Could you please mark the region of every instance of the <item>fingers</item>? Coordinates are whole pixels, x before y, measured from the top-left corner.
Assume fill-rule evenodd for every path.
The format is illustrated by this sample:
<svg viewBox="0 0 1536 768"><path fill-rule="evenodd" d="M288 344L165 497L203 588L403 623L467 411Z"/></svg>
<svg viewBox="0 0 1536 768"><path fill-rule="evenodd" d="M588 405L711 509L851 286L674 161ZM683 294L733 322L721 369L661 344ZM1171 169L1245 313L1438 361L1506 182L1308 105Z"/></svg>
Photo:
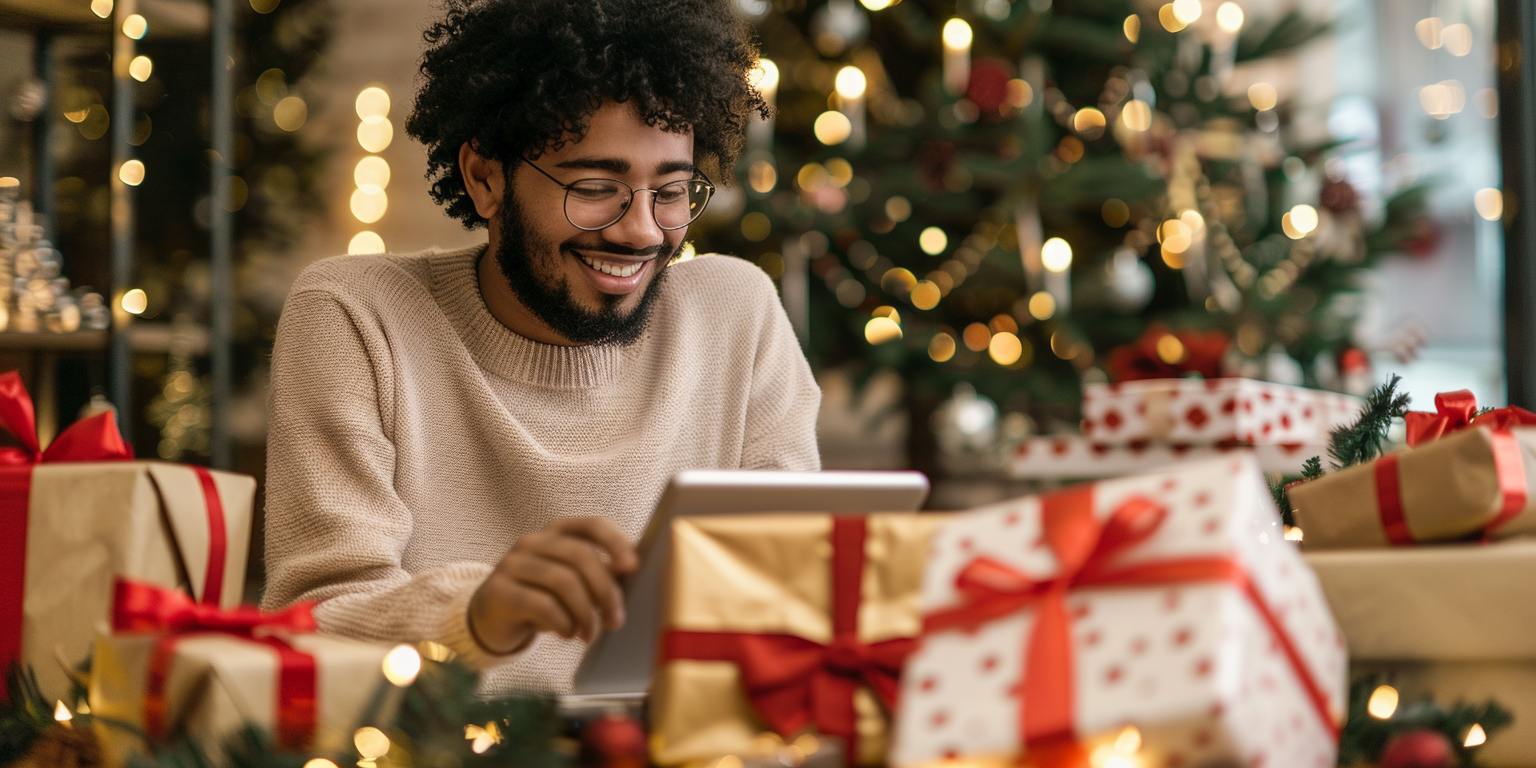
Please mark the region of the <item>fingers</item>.
<svg viewBox="0 0 1536 768"><path fill-rule="evenodd" d="M596 606L609 630L618 627L623 622L622 594L613 576L592 545L585 540L565 536L553 538L536 551L540 556L567 566L579 576L592 604Z"/></svg>
<svg viewBox="0 0 1536 768"><path fill-rule="evenodd" d="M523 588L518 592L533 592L551 596L558 601L558 606L566 615L567 620L551 624L548 629L570 636L578 636L589 640L595 635L596 625L594 619L595 603L584 580L576 568L562 561L538 556L523 556L511 561L508 572Z"/></svg>
<svg viewBox="0 0 1536 768"><path fill-rule="evenodd" d="M585 539L603 548L610 556L612 570L616 573L624 574L632 572L639 567L639 560L634 547L623 533L609 519L597 517L560 519L549 526L547 530Z"/></svg>

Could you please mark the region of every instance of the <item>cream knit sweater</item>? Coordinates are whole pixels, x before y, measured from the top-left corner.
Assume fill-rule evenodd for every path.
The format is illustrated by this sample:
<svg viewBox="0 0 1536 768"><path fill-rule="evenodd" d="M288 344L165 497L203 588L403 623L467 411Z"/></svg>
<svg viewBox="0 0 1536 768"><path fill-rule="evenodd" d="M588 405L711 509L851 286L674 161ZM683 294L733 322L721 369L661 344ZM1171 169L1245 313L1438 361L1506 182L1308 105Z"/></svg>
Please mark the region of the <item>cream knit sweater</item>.
<svg viewBox="0 0 1536 768"><path fill-rule="evenodd" d="M646 336L633 346L547 346L515 335L491 315L480 297L475 267L484 247L405 255L339 257L318 262L300 274L285 304L273 352L266 506L267 608L313 599L322 631L385 641L438 640L485 673L481 691L492 694L518 690L566 691L585 645L545 634L515 657L489 657L468 634L465 609L472 593L517 539L563 517L606 516L636 541L670 476L686 468L820 468L814 430L820 395L769 279L756 266L730 257L705 257L674 265Z"/></svg>

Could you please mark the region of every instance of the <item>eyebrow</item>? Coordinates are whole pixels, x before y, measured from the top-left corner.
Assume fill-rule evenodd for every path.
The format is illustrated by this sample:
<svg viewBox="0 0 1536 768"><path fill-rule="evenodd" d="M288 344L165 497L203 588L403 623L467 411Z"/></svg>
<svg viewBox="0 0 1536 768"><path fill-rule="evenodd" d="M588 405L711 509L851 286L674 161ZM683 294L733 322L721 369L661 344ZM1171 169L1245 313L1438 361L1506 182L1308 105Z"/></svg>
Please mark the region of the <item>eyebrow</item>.
<svg viewBox="0 0 1536 768"><path fill-rule="evenodd" d="M578 158L558 163L557 168L601 170L620 175L629 173L632 166L628 161L620 158ZM660 163L656 170L656 175L664 175L681 172L687 172L692 173L696 171L696 166L692 161L672 160Z"/></svg>

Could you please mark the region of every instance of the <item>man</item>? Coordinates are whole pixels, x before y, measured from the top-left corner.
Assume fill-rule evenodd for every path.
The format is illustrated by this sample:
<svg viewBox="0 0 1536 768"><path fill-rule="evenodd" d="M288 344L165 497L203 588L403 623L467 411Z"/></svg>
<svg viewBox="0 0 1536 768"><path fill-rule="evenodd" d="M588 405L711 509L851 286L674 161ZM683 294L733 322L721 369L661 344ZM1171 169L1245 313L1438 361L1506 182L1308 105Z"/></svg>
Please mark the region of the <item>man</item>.
<svg viewBox="0 0 1536 768"><path fill-rule="evenodd" d="M588 639L624 619L616 577L638 566L633 547L669 477L683 468L820 468L813 430L820 396L768 278L745 261L716 256L671 264L714 187L699 166L717 167L716 182L727 179L750 114L766 108L745 78L756 57L746 30L721 0L451 0L445 18L427 30L419 93L406 129L427 147L434 198L468 227L487 226L488 244L460 251L327 259L304 271L287 299L273 354L267 505L267 606L314 599L321 629L365 639L442 642L472 666L486 669L483 691L566 690Z"/></svg>

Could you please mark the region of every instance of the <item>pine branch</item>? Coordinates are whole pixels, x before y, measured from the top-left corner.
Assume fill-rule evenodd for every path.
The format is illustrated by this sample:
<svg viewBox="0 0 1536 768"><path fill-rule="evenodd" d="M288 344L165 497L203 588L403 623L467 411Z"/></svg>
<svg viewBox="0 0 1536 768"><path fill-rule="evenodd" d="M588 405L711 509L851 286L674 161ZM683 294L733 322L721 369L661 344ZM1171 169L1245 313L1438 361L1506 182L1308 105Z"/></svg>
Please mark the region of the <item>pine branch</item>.
<svg viewBox="0 0 1536 768"><path fill-rule="evenodd" d="M1389 381L1377 387L1367 398L1366 407L1353 424L1333 430L1330 436L1329 454L1335 470L1372 461L1383 453L1387 435L1393 419L1405 417L1412 401L1409 395L1396 391L1402 377L1394 374Z"/></svg>
<svg viewBox="0 0 1536 768"><path fill-rule="evenodd" d="M1511 724L1512 717L1509 711L1491 699L1479 705L1458 702L1447 708L1429 699L1410 702L1400 706L1390 719L1383 720L1370 716L1367 707L1370 696L1384 680L1378 676L1366 676L1351 685L1348 719L1341 733L1338 765L1374 764L1389 741L1398 734L1420 730L1440 731L1452 744L1460 766L1473 765L1480 747L1463 747L1467 731L1475 724L1481 726L1488 735Z"/></svg>
<svg viewBox="0 0 1536 768"><path fill-rule="evenodd" d="M34 672L13 662L7 671L5 684L8 696L7 702L0 706L0 765L6 765L19 760L28 753L32 745L46 728L54 724L52 709L42 694Z"/></svg>
<svg viewBox="0 0 1536 768"><path fill-rule="evenodd" d="M1289 502L1288 489L1295 483L1314 480L1324 475L1320 457L1314 456L1305 461L1300 475L1283 475L1275 483L1271 484L1270 489L1284 525L1289 526L1295 525L1294 516L1294 511Z"/></svg>

